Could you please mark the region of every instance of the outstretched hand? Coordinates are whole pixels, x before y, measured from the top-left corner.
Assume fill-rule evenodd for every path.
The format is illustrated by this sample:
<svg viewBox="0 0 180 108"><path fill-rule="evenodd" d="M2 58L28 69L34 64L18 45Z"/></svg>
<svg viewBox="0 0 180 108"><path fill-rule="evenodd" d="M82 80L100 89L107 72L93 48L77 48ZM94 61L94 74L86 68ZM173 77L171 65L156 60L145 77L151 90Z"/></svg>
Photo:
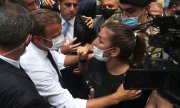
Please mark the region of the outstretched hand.
<svg viewBox="0 0 180 108"><path fill-rule="evenodd" d="M77 52L77 48L82 44L80 43L74 44L74 42L75 42L77 38L76 37L72 39L74 40L70 41L72 42L66 43L66 41L65 41L63 46L60 48L62 49L60 49L63 54L67 54L73 52Z"/></svg>
<svg viewBox="0 0 180 108"><path fill-rule="evenodd" d="M77 52L77 54L80 60L82 58L83 59L87 59L88 60L92 58L93 56L94 58L94 55L92 51L92 48L90 44L85 44L87 45L78 47Z"/></svg>
<svg viewBox="0 0 180 108"><path fill-rule="evenodd" d="M116 93L115 93L117 97L117 100L118 98L119 102L129 100L135 99L141 96L142 91L140 90L125 90L123 84L121 84Z"/></svg>

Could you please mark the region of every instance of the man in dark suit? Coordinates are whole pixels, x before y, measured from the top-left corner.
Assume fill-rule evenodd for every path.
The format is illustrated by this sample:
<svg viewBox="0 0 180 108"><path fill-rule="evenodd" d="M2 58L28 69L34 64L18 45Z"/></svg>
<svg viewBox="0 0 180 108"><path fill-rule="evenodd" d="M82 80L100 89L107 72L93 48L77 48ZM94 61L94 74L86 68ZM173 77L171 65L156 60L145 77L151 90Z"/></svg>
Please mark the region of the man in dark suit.
<svg viewBox="0 0 180 108"><path fill-rule="evenodd" d="M0 7L0 60L0 108L49 108L49 104L40 96L36 89L34 84L27 74L26 75L25 71L20 68L19 61L20 56L24 53L26 46L29 44L31 37L28 33L33 26L33 21L32 21L28 12L26 9L18 5L12 4L1 4Z"/></svg>
<svg viewBox="0 0 180 108"><path fill-rule="evenodd" d="M62 20L62 32L64 35L66 39L66 43L63 48L62 46L61 48L61 52L65 54L69 54L68 52L76 52L77 48L80 44L83 45L88 44L86 43L91 43L96 36L96 33L94 29L88 27L88 24L86 24L85 19L81 16L77 14L78 12L78 10L79 0L59 0L60 4L60 13ZM61 71L63 76L63 79L68 89L74 97L79 97L78 94L78 92L81 88L81 76L76 76L73 74L73 70L78 66L76 65L75 65ZM81 98L83 98L82 96ZM72 44L73 43L75 44Z"/></svg>

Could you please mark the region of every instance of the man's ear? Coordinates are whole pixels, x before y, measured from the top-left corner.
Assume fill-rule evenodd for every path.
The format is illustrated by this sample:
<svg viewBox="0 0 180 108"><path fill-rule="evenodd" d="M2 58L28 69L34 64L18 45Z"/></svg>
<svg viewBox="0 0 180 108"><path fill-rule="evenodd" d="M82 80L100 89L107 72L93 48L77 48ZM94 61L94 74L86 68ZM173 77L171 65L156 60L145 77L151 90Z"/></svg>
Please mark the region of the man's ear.
<svg viewBox="0 0 180 108"><path fill-rule="evenodd" d="M31 36L31 41L37 43L38 42L39 43L41 41L40 36Z"/></svg>
<svg viewBox="0 0 180 108"><path fill-rule="evenodd" d="M112 50L112 52L111 56L114 57L118 56L120 53L120 49L116 47Z"/></svg>

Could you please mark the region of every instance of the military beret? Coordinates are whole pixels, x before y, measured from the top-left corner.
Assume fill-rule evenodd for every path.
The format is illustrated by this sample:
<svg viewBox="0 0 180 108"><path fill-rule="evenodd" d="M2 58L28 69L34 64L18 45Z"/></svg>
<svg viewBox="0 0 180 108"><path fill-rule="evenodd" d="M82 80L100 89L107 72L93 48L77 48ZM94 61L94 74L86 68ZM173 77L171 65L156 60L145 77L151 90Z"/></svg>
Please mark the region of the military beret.
<svg viewBox="0 0 180 108"><path fill-rule="evenodd" d="M146 7L150 2L151 4L151 0L119 0L120 3L122 3L134 5L140 7Z"/></svg>

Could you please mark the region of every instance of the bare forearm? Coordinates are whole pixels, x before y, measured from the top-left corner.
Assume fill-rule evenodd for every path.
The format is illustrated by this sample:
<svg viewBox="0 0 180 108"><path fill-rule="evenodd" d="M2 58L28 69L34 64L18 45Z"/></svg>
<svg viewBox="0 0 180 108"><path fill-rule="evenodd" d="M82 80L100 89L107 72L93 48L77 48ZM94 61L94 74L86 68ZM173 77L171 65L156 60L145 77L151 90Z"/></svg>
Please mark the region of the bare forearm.
<svg viewBox="0 0 180 108"><path fill-rule="evenodd" d="M68 66L72 64L77 63L79 59L78 60L78 56L74 55L68 55L65 57L64 66Z"/></svg>

